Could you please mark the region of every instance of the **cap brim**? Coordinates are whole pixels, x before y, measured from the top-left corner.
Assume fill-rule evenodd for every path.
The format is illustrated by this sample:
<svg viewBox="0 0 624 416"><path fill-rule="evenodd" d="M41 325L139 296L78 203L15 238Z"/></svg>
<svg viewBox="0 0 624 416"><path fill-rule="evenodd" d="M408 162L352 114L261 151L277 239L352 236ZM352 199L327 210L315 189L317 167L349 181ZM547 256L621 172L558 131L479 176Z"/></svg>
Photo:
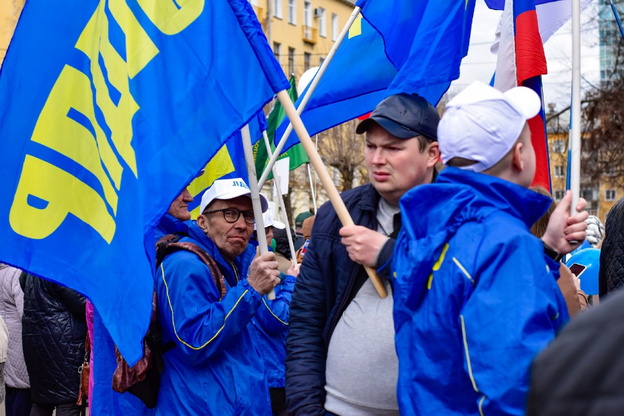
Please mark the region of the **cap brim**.
<svg viewBox="0 0 624 416"><path fill-rule="evenodd" d="M399 138L404 139L408 139L419 135L420 133L416 132L401 125L389 119L382 117L370 117L363 121L357 126L356 131L357 134L362 134L368 130L373 122L379 125L385 130L392 135Z"/></svg>
<svg viewBox="0 0 624 416"><path fill-rule="evenodd" d="M277 229L285 229L286 227L284 223L280 221L274 220L272 226Z"/></svg>

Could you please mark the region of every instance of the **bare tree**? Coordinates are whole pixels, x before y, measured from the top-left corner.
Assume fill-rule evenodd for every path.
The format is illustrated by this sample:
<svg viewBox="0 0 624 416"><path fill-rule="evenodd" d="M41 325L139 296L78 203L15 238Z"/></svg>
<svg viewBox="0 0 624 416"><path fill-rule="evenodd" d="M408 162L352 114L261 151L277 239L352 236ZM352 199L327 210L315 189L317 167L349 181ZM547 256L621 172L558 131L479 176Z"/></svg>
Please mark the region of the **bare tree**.
<svg viewBox="0 0 624 416"><path fill-rule="evenodd" d="M344 191L353 188L356 177L362 181L367 182L366 167L364 161L364 139L356 134L356 127L359 121L355 119L342 124L319 134L319 152L326 166L335 168L340 176L340 183L339 190Z"/></svg>

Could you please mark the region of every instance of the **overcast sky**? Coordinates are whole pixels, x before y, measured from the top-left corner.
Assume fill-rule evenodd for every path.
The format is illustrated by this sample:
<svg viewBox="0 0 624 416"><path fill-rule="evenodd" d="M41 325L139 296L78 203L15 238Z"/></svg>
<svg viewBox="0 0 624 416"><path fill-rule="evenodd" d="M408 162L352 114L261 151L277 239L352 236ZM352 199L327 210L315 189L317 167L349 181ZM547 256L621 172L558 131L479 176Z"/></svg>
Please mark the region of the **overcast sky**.
<svg viewBox="0 0 624 416"><path fill-rule="evenodd" d="M488 9L483 0L477 0L474 17L469 51L467 57L463 60L460 72L460 78L452 83L450 91L451 95L455 94L473 81L478 80L489 83L496 64L496 56L490 52L490 47L493 42L495 30L502 12ZM554 34L544 46L546 55L548 70L548 75L543 77L545 103L556 103L556 109L563 109L570 104L572 44L571 25L569 21ZM581 86L583 92L592 87L587 82L595 84L599 81L599 59L596 0L594 0L582 13L581 45L581 73L582 77Z"/></svg>

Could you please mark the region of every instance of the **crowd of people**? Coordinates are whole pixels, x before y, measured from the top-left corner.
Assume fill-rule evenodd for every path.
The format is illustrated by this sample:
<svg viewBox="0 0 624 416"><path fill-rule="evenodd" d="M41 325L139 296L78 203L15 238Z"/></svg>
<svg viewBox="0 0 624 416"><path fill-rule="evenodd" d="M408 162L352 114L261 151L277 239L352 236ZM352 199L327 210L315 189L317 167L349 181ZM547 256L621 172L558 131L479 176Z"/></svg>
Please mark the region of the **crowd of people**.
<svg viewBox="0 0 624 416"><path fill-rule="evenodd" d="M619 414L624 407L624 397L615 387L623 377L617 357L623 332L618 329L624 296L618 294L600 306L589 307L578 277L561 262L563 256L578 249L588 234L588 217L582 197L574 207L569 191L557 205L546 191L530 189L536 167L528 120L536 116L542 103L532 90L520 86L503 93L477 81L448 102L442 119L432 105L418 95L399 94L386 97L356 129L365 139L364 157L370 181L340 195L355 225L343 226L332 203L326 203L314 214L307 212L295 218L296 231L272 217L265 197L260 195L268 252L260 252L250 189L242 178L216 180L201 197L199 218L192 222L187 206L194 199L186 189L176 198L154 231L154 242L175 243L155 263L155 319L162 334L162 366L157 401L153 409L129 393L112 392L111 379L118 363L110 336L98 327L97 311L80 293L0 264L0 316L6 324L8 354L4 368L6 415L79 415L85 407L77 404L81 379L78 369L91 358L91 385L87 394L92 414L165 415L530 415ZM609 216L600 261L601 296L624 284L622 215L624 202L619 202ZM382 297L363 266L375 270L387 295ZM604 344L597 339L607 333L610 337Z"/></svg>

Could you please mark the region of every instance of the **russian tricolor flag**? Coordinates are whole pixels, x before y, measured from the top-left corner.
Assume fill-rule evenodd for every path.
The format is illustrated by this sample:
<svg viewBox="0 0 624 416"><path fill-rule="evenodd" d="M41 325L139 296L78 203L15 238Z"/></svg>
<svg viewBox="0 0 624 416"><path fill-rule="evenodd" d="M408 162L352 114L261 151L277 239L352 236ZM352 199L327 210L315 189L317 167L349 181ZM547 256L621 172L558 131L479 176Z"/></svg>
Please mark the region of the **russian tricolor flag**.
<svg viewBox="0 0 624 416"><path fill-rule="evenodd" d="M486 0L487 5L492 9L504 10L497 33L497 41L492 48L492 52L497 53L498 57L494 86L498 89L504 91L520 85L532 88L542 97L541 75L547 73L546 61L542 44L571 18L571 0ZM537 167L533 185L541 186L550 191L550 173L544 107L542 101L542 109L539 115L529 121L536 158ZM592 0L581 0L581 8L587 6Z"/></svg>
<svg viewBox="0 0 624 416"><path fill-rule="evenodd" d="M494 86L498 89L505 91L516 86L522 85L534 89L542 98L541 76L547 73L546 59L544 53L542 38L540 34L537 14L535 6L535 0L506 0L503 15L501 19L499 44L494 46L494 51L498 46L498 58ZM549 167L548 149L546 135L544 106L542 101L542 109L538 115L529 121L532 137L532 142L536 156L536 171L533 184L551 191Z"/></svg>

